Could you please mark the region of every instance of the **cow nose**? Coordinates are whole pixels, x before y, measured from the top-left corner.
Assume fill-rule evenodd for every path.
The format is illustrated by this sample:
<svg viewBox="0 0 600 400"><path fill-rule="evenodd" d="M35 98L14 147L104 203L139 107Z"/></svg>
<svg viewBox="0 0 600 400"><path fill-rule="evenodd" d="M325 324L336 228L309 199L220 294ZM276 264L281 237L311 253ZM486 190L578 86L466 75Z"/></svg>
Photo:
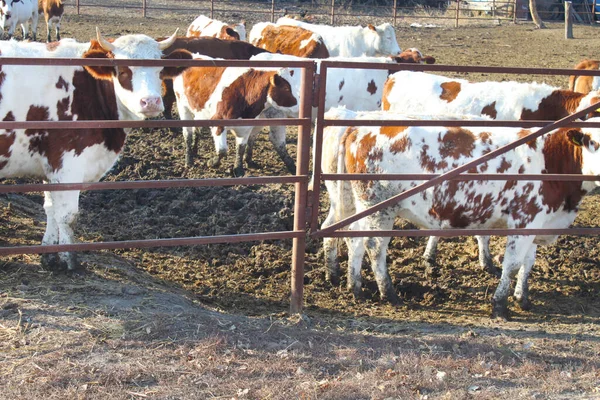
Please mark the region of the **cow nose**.
<svg viewBox="0 0 600 400"><path fill-rule="evenodd" d="M161 97L157 96L153 96L149 97L141 98L140 103L142 110L147 111L145 110L152 111L162 111L162 101Z"/></svg>

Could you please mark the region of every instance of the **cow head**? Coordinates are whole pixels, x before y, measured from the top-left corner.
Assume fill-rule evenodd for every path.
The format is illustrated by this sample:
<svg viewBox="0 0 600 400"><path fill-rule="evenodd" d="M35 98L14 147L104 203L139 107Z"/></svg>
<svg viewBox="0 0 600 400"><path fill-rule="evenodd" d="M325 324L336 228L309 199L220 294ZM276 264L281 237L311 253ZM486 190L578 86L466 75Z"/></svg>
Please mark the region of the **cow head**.
<svg viewBox="0 0 600 400"><path fill-rule="evenodd" d="M0 0L0 30L4 31L3 30L10 25L10 20L12 16L13 0Z"/></svg>
<svg viewBox="0 0 600 400"><path fill-rule="evenodd" d="M282 68L270 78L268 92L268 101L274 109L280 110L288 117L296 117L299 112L298 100L300 91L300 70L296 68Z"/></svg>
<svg viewBox="0 0 600 400"><path fill-rule="evenodd" d="M582 174L600 175L600 128L583 128L579 129L571 128L566 128L569 130L566 133L569 142L577 148L581 148L582 170ZM589 119L589 122L600 122L600 117ZM600 181L595 181L595 186L600 186ZM588 186L587 190L591 190L592 188ZM584 182L585 187L587 182Z"/></svg>
<svg viewBox="0 0 600 400"><path fill-rule="evenodd" d="M401 52L400 54L391 56L392 59L397 63L401 63L408 64L406 63L425 64L434 64L436 60L434 57L428 56L423 56L419 50L415 48L410 48Z"/></svg>
<svg viewBox="0 0 600 400"><path fill-rule="evenodd" d="M583 109L588 107L598 102L598 108L591 112L587 114L585 118L581 119L587 119L600 117L600 91L592 91L584 96L581 100L578 107L577 106L577 111L583 110Z"/></svg>
<svg viewBox="0 0 600 400"><path fill-rule="evenodd" d="M161 94L161 73L164 69L160 67L98 66L86 66L85 68L94 78L104 80L112 80L118 105L120 118L134 120L158 116L164 109ZM123 36L111 42L102 37L97 28L97 40L93 40L89 49L82 57L87 58L138 59L182 58L191 59L192 55L184 50L179 50L164 57L162 51L170 46L175 39L177 31L169 38L159 42L145 35L129 35ZM167 70L167 74L180 73L184 68L171 68Z"/></svg>
<svg viewBox="0 0 600 400"><path fill-rule="evenodd" d="M391 24L385 23L378 26L376 26L369 24L367 28L369 33L372 37L372 46L379 55L399 54L401 50L397 42L396 35L394 28Z"/></svg>

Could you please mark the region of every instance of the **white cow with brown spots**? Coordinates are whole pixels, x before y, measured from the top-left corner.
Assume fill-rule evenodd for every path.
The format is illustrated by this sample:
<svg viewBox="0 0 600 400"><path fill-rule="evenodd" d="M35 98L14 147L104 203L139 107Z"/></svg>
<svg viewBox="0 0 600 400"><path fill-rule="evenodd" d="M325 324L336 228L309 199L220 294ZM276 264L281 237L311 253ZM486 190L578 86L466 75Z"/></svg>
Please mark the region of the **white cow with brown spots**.
<svg viewBox="0 0 600 400"><path fill-rule="evenodd" d="M51 36L50 32L52 25L55 28L56 40L60 42L60 26L63 14L64 14L64 4L62 0L38 0L38 12L43 15L46 22L47 30L47 43L51 42Z"/></svg>
<svg viewBox="0 0 600 400"><path fill-rule="evenodd" d="M292 68L192 67L173 80L173 86L177 100L178 111L181 119L228 119L268 117L284 118L298 116L300 78L300 68ZM236 159L233 174L237 176L244 176L243 158L248 141L253 136L262 128L258 127L229 127L210 127L215 145L216 155L211 161L211 166L218 166L227 153L226 130L233 131L236 138ZM286 150L285 135L285 125L271 129L270 140L289 171L295 172L295 163ZM189 158L193 145L194 129L186 126L183 131ZM250 150L249 159L253 156Z"/></svg>
<svg viewBox="0 0 600 400"><path fill-rule="evenodd" d="M394 55L401 52L399 45L398 45L394 28L391 24L387 23L376 26L370 24L366 27L358 26L334 26L314 24L304 22L289 18L282 17L277 20L276 25L286 25L297 26L316 33L322 37L329 52L330 56L351 57L356 57L364 55L369 56L381 56Z"/></svg>
<svg viewBox="0 0 600 400"><path fill-rule="evenodd" d="M163 110L161 95L161 77L176 73L176 68L112 66L41 66L1 65L0 97L9 101L0 101L0 117L4 121L45 121L140 120L159 115ZM24 129L0 130L0 178L26 176L38 178L50 183L97 182L113 165L123 149L128 129L116 128L58 129ZM191 59L191 54L181 49L163 57L163 50L173 42L175 35L161 43L145 35L126 35L109 42L98 33L98 39L88 43L79 43L67 39L49 44L0 41L0 53L2 57L129 59L158 59L162 58ZM42 243L48 245L74 243L72 224L78 212L79 190L45 192L44 208L47 216L47 224ZM41 262L51 267L66 265L70 270L79 266L74 252L56 254L44 254ZM23 97L23 93L36 94Z"/></svg>
<svg viewBox="0 0 600 400"><path fill-rule="evenodd" d="M573 75L569 77L569 90L581 93L586 94L592 91L600 90L600 76L577 76ZM580 70L596 70L596 71L600 69L600 61L596 60L586 59L577 64L574 68Z"/></svg>
<svg viewBox="0 0 600 400"><path fill-rule="evenodd" d="M469 115L486 115L497 120L558 120L600 101L600 93L596 92L584 94L537 83L503 82L470 82L466 80L450 78L427 73L408 71L400 71L391 75L385 84L382 102L383 110L406 113L432 115L446 114ZM489 237L478 237L480 265L492 273L498 273L489 251ZM431 237L423 257L426 263L434 264L438 238ZM589 116L598 116L597 112Z"/></svg>
<svg viewBox="0 0 600 400"><path fill-rule="evenodd" d="M225 23L200 14L188 27L186 35L188 37L212 37L225 40L239 40L246 41L246 31L245 22L241 22L234 26L229 25Z"/></svg>
<svg viewBox="0 0 600 400"><path fill-rule="evenodd" d="M249 34L249 42L272 53L278 53L308 58L328 58L330 55L324 42L322 37L318 34L309 30L296 26L277 25L272 23L263 22L254 25Z"/></svg>
<svg viewBox="0 0 600 400"><path fill-rule="evenodd" d="M600 182L502 181L446 181L350 224L350 230L391 230L397 217L403 218L422 228L430 229L477 228L483 229L503 226L508 228L555 229L567 228L574 221L582 196L598 186ZM442 174L528 135L530 131L518 128L374 127L345 126L324 128L323 170L336 173L411 174L431 173ZM564 128L552 132L476 167L478 172L518 174L600 174L600 130ZM508 320L508 301L511 277L518 275L514 295L524 310L531 306L528 296L528 277L535 260L537 245L554 243L556 236L508 236L502 267L502 276L492 299L493 316ZM353 213L362 211L421 183L421 181L378 181L326 182L332 209L322 228L330 226ZM369 238L348 238L348 285L357 297L361 295L361 266L364 254L368 255L382 299L397 303L398 299L386 267L386 254L390 237L373 237ZM326 115L326 119L409 119L402 114L376 112L356 113L343 109L332 109ZM328 259L336 256L330 253Z"/></svg>

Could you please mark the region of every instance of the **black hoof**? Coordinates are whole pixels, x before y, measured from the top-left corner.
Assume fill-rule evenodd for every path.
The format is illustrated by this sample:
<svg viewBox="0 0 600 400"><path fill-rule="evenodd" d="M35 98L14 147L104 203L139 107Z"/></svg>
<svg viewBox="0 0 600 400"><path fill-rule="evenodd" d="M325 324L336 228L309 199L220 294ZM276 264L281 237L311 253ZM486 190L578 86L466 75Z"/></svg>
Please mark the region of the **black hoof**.
<svg viewBox="0 0 600 400"><path fill-rule="evenodd" d="M261 167L261 165L253 161L246 161L246 164L247 168L256 169L260 169Z"/></svg>
<svg viewBox="0 0 600 400"><path fill-rule="evenodd" d="M41 265L45 268L53 271L66 270L68 265L60 259L58 253L46 253L41 255Z"/></svg>
<svg viewBox="0 0 600 400"><path fill-rule="evenodd" d="M523 299L518 301L519 306L523 311L527 311L531 310L532 306L532 305L531 301L527 298L525 298Z"/></svg>
<svg viewBox="0 0 600 400"><path fill-rule="evenodd" d="M242 177L245 175L245 171L244 168L240 167L235 167L237 168L233 168L231 172L233 177Z"/></svg>
<svg viewBox="0 0 600 400"><path fill-rule="evenodd" d="M382 296L381 301L384 302L388 303L392 305L397 306L401 304L401 300L394 290L390 292L386 294L387 295Z"/></svg>
<svg viewBox="0 0 600 400"><path fill-rule="evenodd" d="M219 167L220 165L221 160L218 156L214 156L216 157L212 157L207 163L207 166L213 168Z"/></svg>
<svg viewBox="0 0 600 400"><path fill-rule="evenodd" d="M328 272L326 276L326 280L333 286L339 286L340 284L340 276L337 274L332 274Z"/></svg>
<svg viewBox="0 0 600 400"><path fill-rule="evenodd" d="M498 321L502 321L506 322L511 320L508 310L507 301L498 301L492 300L492 318Z"/></svg>

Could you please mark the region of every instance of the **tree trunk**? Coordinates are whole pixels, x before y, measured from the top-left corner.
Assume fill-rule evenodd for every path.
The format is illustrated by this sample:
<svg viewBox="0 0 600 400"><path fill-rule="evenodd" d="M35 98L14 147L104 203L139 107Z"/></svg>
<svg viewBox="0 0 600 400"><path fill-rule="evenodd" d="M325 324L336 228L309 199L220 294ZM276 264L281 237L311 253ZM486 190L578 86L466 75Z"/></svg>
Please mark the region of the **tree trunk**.
<svg viewBox="0 0 600 400"><path fill-rule="evenodd" d="M537 11L536 0L529 0L529 7L533 22L534 22L537 27L537 28L542 29L546 28Z"/></svg>

